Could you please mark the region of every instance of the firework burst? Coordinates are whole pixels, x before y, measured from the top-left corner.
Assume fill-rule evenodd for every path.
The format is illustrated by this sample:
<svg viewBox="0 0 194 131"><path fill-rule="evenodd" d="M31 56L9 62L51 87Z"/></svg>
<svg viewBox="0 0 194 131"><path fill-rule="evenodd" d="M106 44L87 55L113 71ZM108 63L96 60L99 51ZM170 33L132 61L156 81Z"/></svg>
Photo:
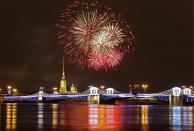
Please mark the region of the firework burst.
<svg viewBox="0 0 194 131"><path fill-rule="evenodd" d="M131 47L132 41L134 37L126 20L122 18L120 14L116 13L110 8L105 7L100 5L97 1L89 2L83 2L75 1L66 8L60 16L60 20L56 26L58 30L57 37L60 43L64 45L64 52L67 57L69 62L76 63L83 68L90 68L96 70L113 68L119 65L122 59L125 54L131 51Z"/></svg>
<svg viewBox="0 0 194 131"><path fill-rule="evenodd" d="M106 14L107 13L102 14L102 15L98 13L97 9L96 11L91 11L87 12L81 11L81 14L77 16L74 20L72 30L73 35L75 44L80 48L85 51L87 52L91 49L90 48L93 43L92 43L94 35L98 33L101 29L101 27L107 23L109 18Z"/></svg>
<svg viewBox="0 0 194 131"><path fill-rule="evenodd" d="M99 29L101 30L96 34L94 36L92 42L92 50L93 52L102 53L107 53L111 51L113 49L119 46L119 44L123 42L124 41L124 37L123 30L119 27L118 23L114 24L110 24L110 23L107 25L105 25Z"/></svg>

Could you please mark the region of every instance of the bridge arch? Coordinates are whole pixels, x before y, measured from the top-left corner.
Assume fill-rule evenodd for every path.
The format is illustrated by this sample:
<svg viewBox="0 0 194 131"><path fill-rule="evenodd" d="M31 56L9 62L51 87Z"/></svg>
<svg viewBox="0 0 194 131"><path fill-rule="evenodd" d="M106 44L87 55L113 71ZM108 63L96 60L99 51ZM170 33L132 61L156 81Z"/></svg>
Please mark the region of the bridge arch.
<svg viewBox="0 0 194 131"><path fill-rule="evenodd" d="M191 89L187 88L185 88L184 90L183 88L183 94L185 95L189 95L187 96L191 95L191 91L192 93Z"/></svg>
<svg viewBox="0 0 194 131"><path fill-rule="evenodd" d="M173 89L172 87L172 92L173 96L180 96L181 94L182 89L179 87L174 87Z"/></svg>
<svg viewBox="0 0 194 131"><path fill-rule="evenodd" d="M90 87L90 95L94 95L98 94L98 88L96 87Z"/></svg>

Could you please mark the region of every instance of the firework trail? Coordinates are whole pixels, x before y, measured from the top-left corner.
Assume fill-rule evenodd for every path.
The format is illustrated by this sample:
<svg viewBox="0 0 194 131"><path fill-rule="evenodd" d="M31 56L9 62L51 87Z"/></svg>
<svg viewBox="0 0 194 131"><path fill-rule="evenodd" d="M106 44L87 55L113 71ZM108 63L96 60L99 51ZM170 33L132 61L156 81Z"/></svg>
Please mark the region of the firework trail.
<svg viewBox="0 0 194 131"><path fill-rule="evenodd" d="M63 12L60 16L59 22L56 25L58 31L57 36L59 43L64 45L64 52L69 62L79 64L82 68L88 68L96 70L100 70L102 69L106 70L118 66L122 59L125 54L130 52L132 48L131 47L134 37L126 20L122 18L120 14L116 13L110 8L108 8L99 4L98 1L91 1L92 2L76 1L69 5Z"/></svg>

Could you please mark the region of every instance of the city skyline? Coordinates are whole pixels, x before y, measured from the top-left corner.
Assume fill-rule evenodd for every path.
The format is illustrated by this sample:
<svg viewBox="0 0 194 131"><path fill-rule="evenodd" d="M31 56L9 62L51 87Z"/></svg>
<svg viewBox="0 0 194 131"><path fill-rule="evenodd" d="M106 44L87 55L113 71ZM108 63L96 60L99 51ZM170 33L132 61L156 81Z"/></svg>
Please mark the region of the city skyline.
<svg viewBox="0 0 194 131"><path fill-rule="evenodd" d="M73 83L77 85L78 90L84 91L90 85L94 85L98 86L103 85L109 86L121 91L129 91L128 85L131 84L144 83L148 83L152 91L156 91L165 90L174 86L189 85L193 85L193 44L192 1L168 1L168 5L161 0L156 2L152 0L140 3L125 0L121 2L107 0L102 3L115 9L127 18L136 38L133 44L134 48L130 55L126 56L119 66L117 68L106 71L82 70L74 64L65 63L65 70L68 88ZM58 0L58 2L46 1L39 2L35 1L30 3L22 0L19 0L11 5L7 2L3 2L4 7L1 8L2 18L0 53L0 88L5 87L10 84L15 86L23 92L31 91L30 92L38 90L40 86L49 87L50 91L54 85L59 87L62 73L62 68L63 47L57 44L56 35L56 30L54 26L57 20L59 14L71 1Z"/></svg>

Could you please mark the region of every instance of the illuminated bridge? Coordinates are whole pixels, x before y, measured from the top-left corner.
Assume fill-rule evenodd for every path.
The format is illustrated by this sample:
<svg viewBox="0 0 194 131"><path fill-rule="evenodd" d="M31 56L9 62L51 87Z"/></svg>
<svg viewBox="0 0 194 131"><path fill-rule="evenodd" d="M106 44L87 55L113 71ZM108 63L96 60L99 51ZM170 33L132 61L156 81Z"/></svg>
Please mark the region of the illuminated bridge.
<svg viewBox="0 0 194 131"><path fill-rule="evenodd" d="M96 87L90 87L89 89L81 93L72 95L68 95L48 94L42 91L40 91L34 94L27 96L4 96L3 101L4 102L53 102L66 101L83 102L87 102L93 104L107 103L108 104L114 104L116 100L121 100L131 98L143 98L147 99L152 98L157 99L163 102L173 103L178 101L183 103L194 104L194 90L189 88L182 89L178 87L176 87L172 88L172 89L157 93L143 94L136 94L136 95L128 93L124 93L117 91L112 88L109 88L105 90L101 90Z"/></svg>

